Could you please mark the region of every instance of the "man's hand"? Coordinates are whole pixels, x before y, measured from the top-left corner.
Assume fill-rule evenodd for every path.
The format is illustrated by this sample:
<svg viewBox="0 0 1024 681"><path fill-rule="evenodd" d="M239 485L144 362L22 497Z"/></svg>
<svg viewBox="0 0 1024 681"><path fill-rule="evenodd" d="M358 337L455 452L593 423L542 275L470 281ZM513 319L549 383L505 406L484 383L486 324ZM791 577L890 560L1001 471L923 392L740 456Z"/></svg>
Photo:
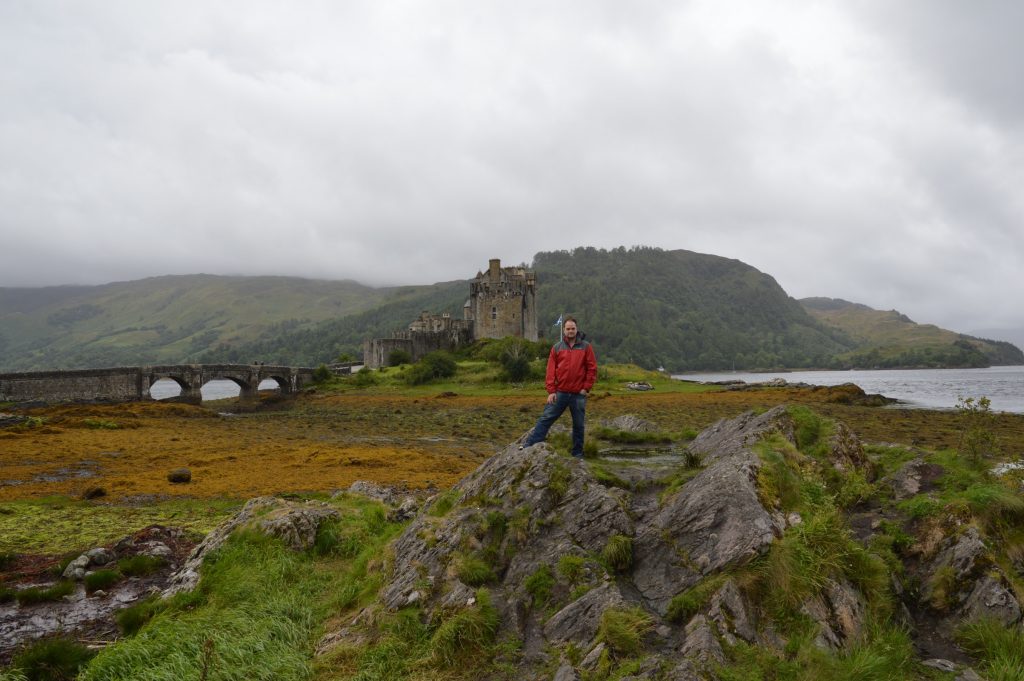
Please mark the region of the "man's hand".
<svg viewBox="0 0 1024 681"><path fill-rule="evenodd" d="M584 389L585 390L581 390L579 394L585 397L587 397L589 393L588 392L588 391Z"/></svg>
<svg viewBox="0 0 1024 681"><path fill-rule="evenodd" d="M549 393L547 397L546 403L548 404L552 404L555 402L556 398L556 393Z"/></svg>

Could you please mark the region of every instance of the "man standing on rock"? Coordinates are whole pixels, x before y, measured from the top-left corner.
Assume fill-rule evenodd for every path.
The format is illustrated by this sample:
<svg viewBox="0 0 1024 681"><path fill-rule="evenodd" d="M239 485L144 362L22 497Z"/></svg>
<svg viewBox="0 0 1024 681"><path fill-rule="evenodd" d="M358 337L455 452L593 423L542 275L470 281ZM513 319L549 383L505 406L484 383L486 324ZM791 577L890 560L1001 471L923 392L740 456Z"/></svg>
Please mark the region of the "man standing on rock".
<svg viewBox="0 0 1024 681"><path fill-rule="evenodd" d="M570 316L564 319L562 339L552 347L548 359L546 377L547 403L541 416L523 446L527 447L545 441L550 427L568 407L572 418L572 455L580 459L583 455L585 410L586 399L597 377L597 365L595 353L591 345L578 330L577 321Z"/></svg>

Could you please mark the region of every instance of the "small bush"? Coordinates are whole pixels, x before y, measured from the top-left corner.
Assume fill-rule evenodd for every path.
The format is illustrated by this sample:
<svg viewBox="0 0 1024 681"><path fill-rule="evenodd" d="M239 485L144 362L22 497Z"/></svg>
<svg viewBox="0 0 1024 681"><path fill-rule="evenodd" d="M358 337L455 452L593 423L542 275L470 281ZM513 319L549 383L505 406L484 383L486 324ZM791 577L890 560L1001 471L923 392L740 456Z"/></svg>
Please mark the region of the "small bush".
<svg viewBox="0 0 1024 681"><path fill-rule="evenodd" d="M462 610L441 624L430 640L431 656L434 662L445 667L452 667L469 653L478 652L493 640L498 628L499 616L492 603L490 595L485 589L479 589L476 594L476 604Z"/></svg>
<svg viewBox="0 0 1024 681"><path fill-rule="evenodd" d="M653 620L650 615L639 608L608 608L602 615L597 635L597 640L606 644L616 655L627 656L639 654L641 650L643 636L653 628Z"/></svg>
<svg viewBox="0 0 1024 681"><path fill-rule="evenodd" d="M478 557L470 555L466 555L461 557L458 561L456 572L459 579L465 584L469 586L481 586L485 584L495 582L497 578L491 566Z"/></svg>
<svg viewBox="0 0 1024 681"><path fill-rule="evenodd" d="M935 499L925 494L920 494L897 504L897 508L908 515L912 519L920 519L937 515L942 510L942 505Z"/></svg>
<svg viewBox="0 0 1024 681"><path fill-rule="evenodd" d="M573 554L567 554L560 557L557 564L557 571L561 575L571 584L575 584L581 580L583 576L586 561L584 557Z"/></svg>
<svg viewBox="0 0 1024 681"><path fill-rule="evenodd" d="M8 603L14 601L16 594L16 590L12 588L2 584L0 584L0 604Z"/></svg>
<svg viewBox="0 0 1024 681"><path fill-rule="evenodd" d="M552 589L555 584L555 579L550 567L545 565L539 568L523 582L526 590L533 598L533 604L536 606L544 604L550 600Z"/></svg>
<svg viewBox="0 0 1024 681"><path fill-rule="evenodd" d="M601 554L604 561L612 570L619 572L624 572L628 570L632 567L633 559L633 542L631 538L620 534L616 534L610 537Z"/></svg>
<svg viewBox="0 0 1024 681"><path fill-rule="evenodd" d="M330 369L325 364L321 364L313 371L313 380L317 383L323 383L332 379L333 375Z"/></svg>
<svg viewBox="0 0 1024 681"><path fill-rule="evenodd" d="M157 596L153 596L132 606L119 611L115 616L115 620L123 635L130 636L135 634L158 613L167 608L166 602Z"/></svg>
<svg viewBox="0 0 1024 681"><path fill-rule="evenodd" d="M73 593L75 589L75 583L66 579L48 588L31 587L17 591L15 597L20 606L34 605L38 603L55 601Z"/></svg>
<svg viewBox="0 0 1024 681"><path fill-rule="evenodd" d="M377 373L368 367L365 366L356 373L354 379L354 384L358 387L368 387L374 385L378 382Z"/></svg>
<svg viewBox="0 0 1024 681"><path fill-rule="evenodd" d="M13 657L11 668L20 672L27 681L70 681L76 677L80 669L85 666L95 653L79 643L63 638L47 638L35 642Z"/></svg>
<svg viewBox="0 0 1024 681"><path fill-rule="evenodd" d="M123 575L131 577L140 577L150 575L157 571L165 565L166 561L161 557L145 555L138 555L124 558L118 561L118 569Z"/></svg>
<svg viewBox="0 0 1024 681"><path fill-rule="evenodd" d="M412 363L412 356L408 351L397 349L392 351L388 354L387 361L387 365L393 367Z"/></svg>
<svg viewBox="0 0 1024 681"><path fill-rule="evenodd" d="M406 372L404 380L408 385L421 385L440 378L449 378L455 375L458 366L451 354L443 351L436 351L426 355Z"/></svg>
<svg viewBox="0 0 1024 681"><path fill-rule="evenodd" d="M106 569L107 570L99 570L86 575L83 581L88 594L100 590L106 590L120 579L121 575L118 571Z"/></svg>

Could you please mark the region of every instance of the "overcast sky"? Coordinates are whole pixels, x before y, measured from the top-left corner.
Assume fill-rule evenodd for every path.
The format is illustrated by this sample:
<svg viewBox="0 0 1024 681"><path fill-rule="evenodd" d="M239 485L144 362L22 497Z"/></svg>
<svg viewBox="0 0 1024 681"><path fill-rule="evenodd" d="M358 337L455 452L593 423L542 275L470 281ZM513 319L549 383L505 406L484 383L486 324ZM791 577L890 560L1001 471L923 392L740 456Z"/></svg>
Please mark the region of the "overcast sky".
<svg viewBox="0 0 1024 681"><path fill-rule="evenodd" d="M1019 72L1024 60L1024 2L955 0L578 2L368 1L282 3L258 1L0 0L0 287L104 282L170 273L285 274L383 284L425 283L470 277L492 257L517 264L544 250L641 245L688 249L739 259L773 275L790 295L841 297L959 330L1024 326L1024 81Z"/></svg>

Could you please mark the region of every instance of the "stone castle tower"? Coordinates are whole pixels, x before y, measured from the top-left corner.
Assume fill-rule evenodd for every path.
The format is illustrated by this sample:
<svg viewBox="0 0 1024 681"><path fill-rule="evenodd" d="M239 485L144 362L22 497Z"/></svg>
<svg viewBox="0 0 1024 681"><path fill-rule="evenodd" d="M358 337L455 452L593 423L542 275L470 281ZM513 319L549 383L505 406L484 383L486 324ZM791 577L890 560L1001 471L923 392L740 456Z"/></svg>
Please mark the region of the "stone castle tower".
<svg viewBox="0 0 1024 681"><path fill-rule="evenodd" d="M538 338L536 303L536 274L521 267L501 267L500 259L490 259L487 272L479 272L470 285L470 296L464 307L464 318L473 321L474 338L502 338L508 336L522 337L535 342Z"/></svg>
<svg viewBox="0 0 1024 681"><path fill-rule="evenodd" d="M479 273L470 283L470 295L463 308L463 320L453 319L447 313L437 316L425 311L405 329L397 331L389 338L371 339L364 342L364 365L371 368L386 366L390 353L397 349L406 352L417 362L424 354L438 350L453 350L483 338L521 337L533 341L538 340L536 305L536 274L521 267L501 267L500 259L490 259L488 271Z"/></svg>

